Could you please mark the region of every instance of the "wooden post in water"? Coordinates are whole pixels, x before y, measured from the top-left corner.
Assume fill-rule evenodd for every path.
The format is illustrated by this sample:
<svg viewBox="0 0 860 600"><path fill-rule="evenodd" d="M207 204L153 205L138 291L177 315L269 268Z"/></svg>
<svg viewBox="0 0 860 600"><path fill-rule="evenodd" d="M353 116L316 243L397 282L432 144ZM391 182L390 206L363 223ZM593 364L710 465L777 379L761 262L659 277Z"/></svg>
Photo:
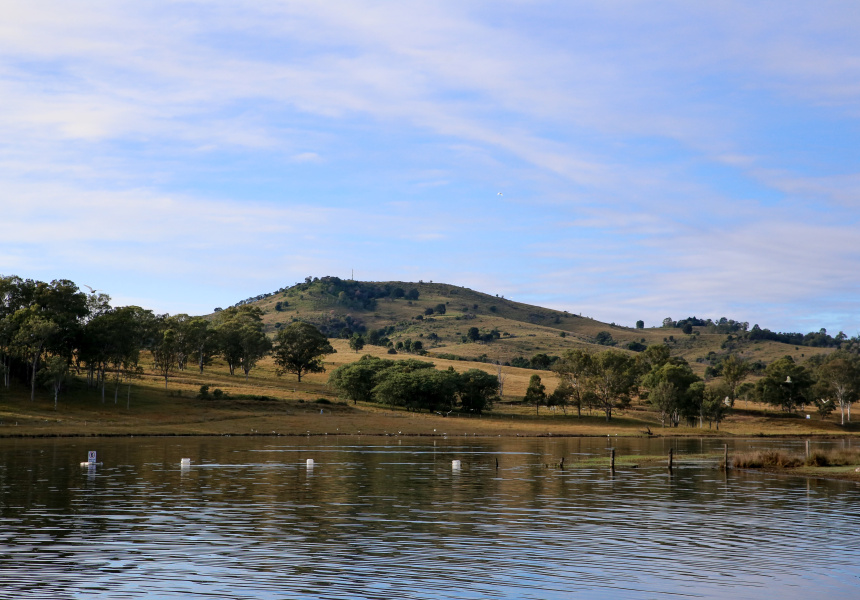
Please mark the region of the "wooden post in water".
<svg viewBox="0 0 860 600"><path fill-rule="evenodd" d="M810 441L808 440L806 440L805 447L806 454L806 458L809 458L810 454Z"/></svg>
<svg viewBox="0 0 860 600"><path fill-rule="evenodd" d="M610 463L610 467L612 472L616 471L615 470L615 448L612 448L611 450Z"/></svg>
<svg viewBox="0 0 860 600"><path fill-rule="evenodd" d="M727 471L729 470L729 464L728 447L726 443L724 446L724 470Z"/></svg>
<svg viewBox="0 0 860 600"><path fill-rule="evenodd" d="M564 457L562 457L560 461L559 465L561 469L564 469Z"/></svg>
<svg viewBox="0 0 860 600"><path fill-rule="evenodd" d="M668 470L671 472L673 468L673 449L669 449L668 456Z"/></svg>
<svg viewBox="0 0 860 600"><path fill-rule="evenodd" d="M495 459L495 467L497 471L499 467L499 462L497 456Z"/></svg>

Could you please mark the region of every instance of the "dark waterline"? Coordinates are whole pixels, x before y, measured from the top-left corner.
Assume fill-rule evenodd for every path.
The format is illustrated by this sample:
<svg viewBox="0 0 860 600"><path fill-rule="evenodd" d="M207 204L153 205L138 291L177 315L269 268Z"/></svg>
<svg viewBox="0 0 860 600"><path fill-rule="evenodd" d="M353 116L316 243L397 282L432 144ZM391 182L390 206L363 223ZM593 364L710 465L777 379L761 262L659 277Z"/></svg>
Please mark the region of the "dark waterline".
<svg viewBox="0 0 860 600"><path fill-rule="evenodd" d="M321 438L215 438L157 438L0 440L0 596L22 598L541 598L648 598L674 596L697 598L857 598L860 594L860 522L857 484L742 472L722 473L709 462L684 462L684 455L719 452L724 441L711 439L491 438L438 439ZM671 447L681 460L671 476L664 468L618 469L614 475L602 467L547 468L544 464L607 453L612 445L619 455L667 453ZM802 440L730 440L730 448L802 448ZM97 450L102 467L80 468L89 450ZM192 458L191 468L179 468L182 457ZM845 442L817 441L816 446L840 445ZM463 461L459 472L451 469L454 458Z"/></svg>

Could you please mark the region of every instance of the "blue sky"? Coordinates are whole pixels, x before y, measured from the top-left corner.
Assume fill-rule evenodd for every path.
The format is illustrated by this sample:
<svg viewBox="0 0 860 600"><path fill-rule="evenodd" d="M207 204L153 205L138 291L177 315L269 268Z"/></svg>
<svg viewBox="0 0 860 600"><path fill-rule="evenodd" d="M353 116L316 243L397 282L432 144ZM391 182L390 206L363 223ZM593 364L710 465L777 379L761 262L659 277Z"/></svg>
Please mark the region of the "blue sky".
<svg viewBox="0 0 860 600"><path fill-rule="evenodd" d="M119 304L135 303L162 312L198 314L314 276L333 275L368 280L444 281L622 324L658 325L664 317L729 317L780 330L860 332L860 151L860 4L847 2L444 2L292 2L286 1L20 2L8 1L0 29L0 273L46 280L63 277L104 290Z"/></svg>

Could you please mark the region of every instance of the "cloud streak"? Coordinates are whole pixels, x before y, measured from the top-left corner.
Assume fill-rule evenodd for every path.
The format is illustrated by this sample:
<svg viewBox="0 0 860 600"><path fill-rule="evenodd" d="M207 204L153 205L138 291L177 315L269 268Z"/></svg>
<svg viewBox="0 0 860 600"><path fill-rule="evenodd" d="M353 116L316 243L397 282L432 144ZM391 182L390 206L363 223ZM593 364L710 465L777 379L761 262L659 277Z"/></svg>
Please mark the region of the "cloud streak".
<svg viewBox="0 0 860 600"><path fill-rule="evenodd" d="M152 280L155 289L126 292L164 305L190 303L196 293L243 298L285 280L360 266L381 278L429 278L473 286L473 280L530 300L587 309L615 322L686 310L750 320L775 316L774 328L799 327L818 314L827 327L860 327L847 299L857 290L855 241L860 175L844 154L856 145L860 104L859 15L850 3L719 3L487 3L416 2L405 5L341 2L189 2L8 3L0 27L0 186L0 271L45 273L74 268L73 256L120 287L137 273Z"/></svg>

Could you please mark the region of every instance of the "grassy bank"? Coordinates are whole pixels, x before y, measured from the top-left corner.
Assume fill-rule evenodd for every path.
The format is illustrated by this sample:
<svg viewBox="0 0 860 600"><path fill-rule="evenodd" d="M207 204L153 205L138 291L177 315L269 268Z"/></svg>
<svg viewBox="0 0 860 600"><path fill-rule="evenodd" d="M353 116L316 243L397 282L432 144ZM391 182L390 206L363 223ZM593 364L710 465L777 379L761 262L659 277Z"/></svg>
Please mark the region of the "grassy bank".
<svg viewBox="0 0 860 600"><path fill-rule="evenodd" d="M817 449L807 454L799 454L776 450L767 450L737 454L729 460L733 468L746 469L757 469L772 472L790 473L810 477L833 478L860 481L860 450L854 449L847 449L825 450Z"/></svg>

